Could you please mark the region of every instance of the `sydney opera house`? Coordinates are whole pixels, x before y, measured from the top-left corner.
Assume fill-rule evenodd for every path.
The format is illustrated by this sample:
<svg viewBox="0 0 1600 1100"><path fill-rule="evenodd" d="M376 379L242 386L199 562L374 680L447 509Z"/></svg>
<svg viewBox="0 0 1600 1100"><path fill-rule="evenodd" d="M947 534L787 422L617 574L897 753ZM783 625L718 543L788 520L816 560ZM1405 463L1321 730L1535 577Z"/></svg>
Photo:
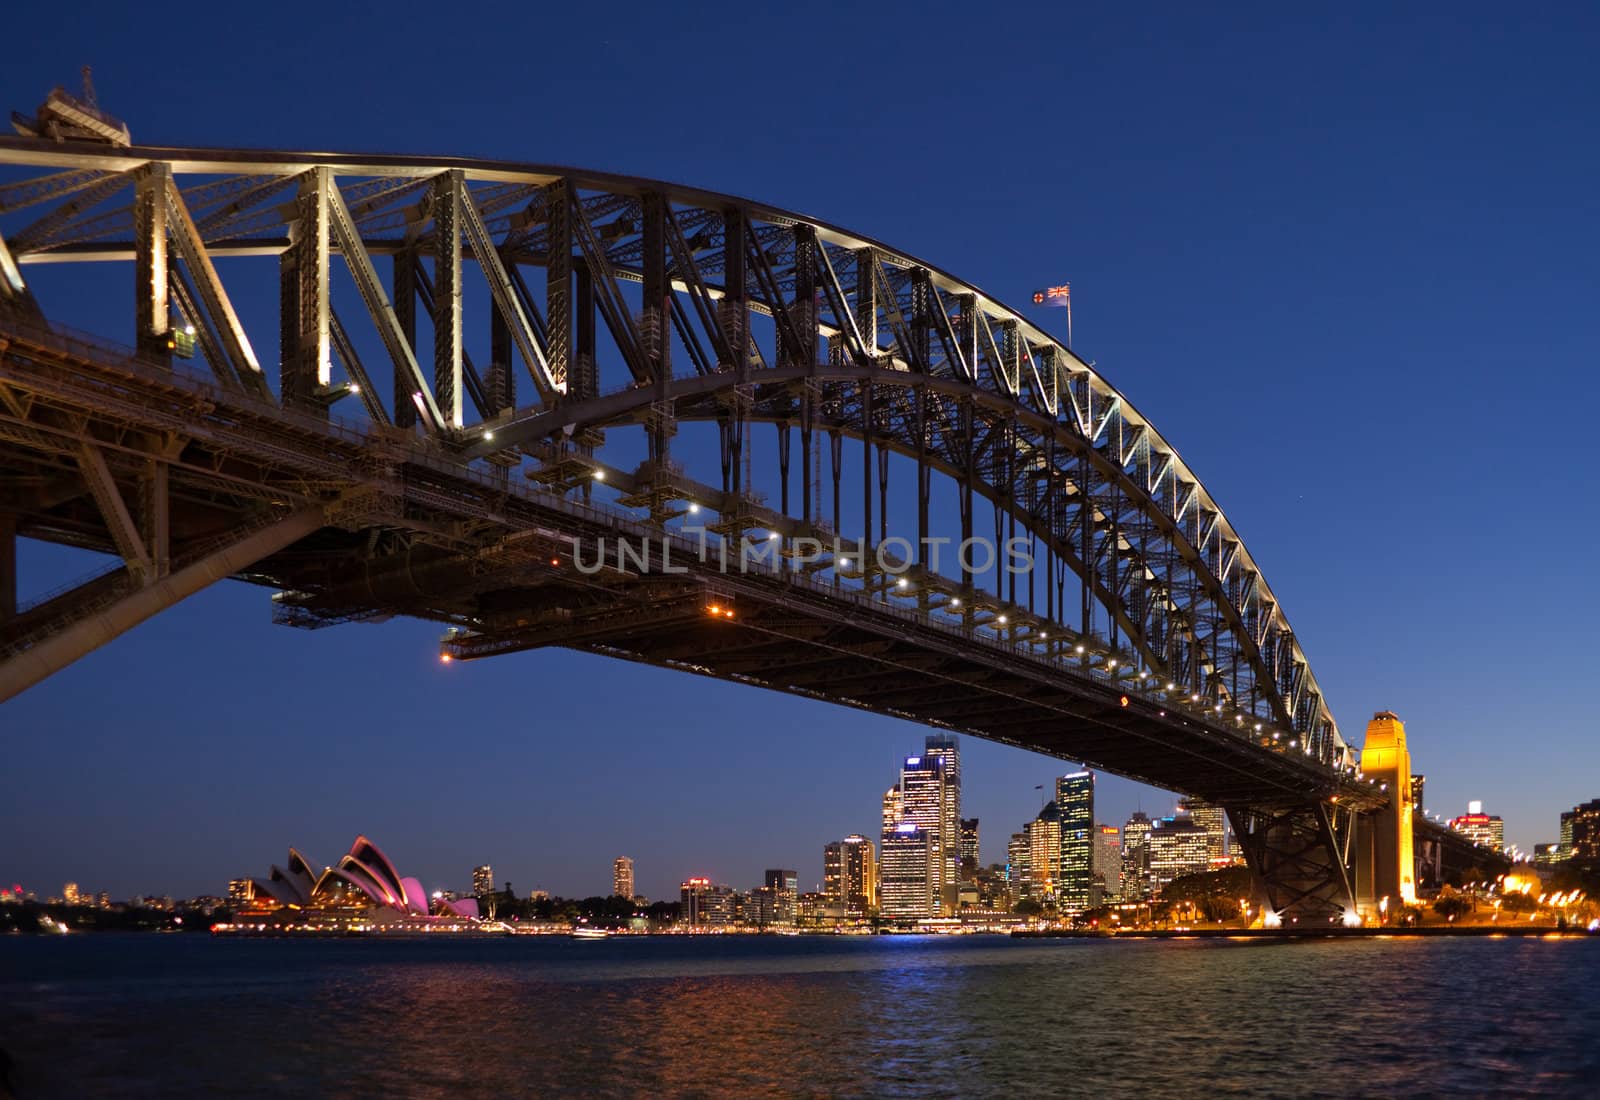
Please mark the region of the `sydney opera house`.
<svg viewBox="0 0 1600 1100"><path fill-rule="evenodd" d="M290 848L286 867L273 866L266 878L248 878L236 920L257 921L273 925L298 924L341 925L361 923L375 925L426 924L438 921L474 920L479 916L476 899L436 900L433 909L418 879L401 876L386 855L365 836L358 836L350 850L337 864L315 872L312 863L294 848Z"/></svg>

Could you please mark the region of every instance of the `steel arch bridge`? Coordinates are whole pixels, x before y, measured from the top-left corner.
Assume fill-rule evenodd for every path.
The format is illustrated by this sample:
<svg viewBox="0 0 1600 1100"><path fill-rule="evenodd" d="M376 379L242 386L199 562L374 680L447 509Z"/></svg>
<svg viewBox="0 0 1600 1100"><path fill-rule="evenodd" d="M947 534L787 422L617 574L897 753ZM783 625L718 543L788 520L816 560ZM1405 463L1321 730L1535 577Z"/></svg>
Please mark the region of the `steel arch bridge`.
<svg viewBox="0 0 1600 1100"><path fill-rule="evenodd" d="M833 701L1047 752L1225 805L1274 910L1320 918L1352 908L1355 819L1389 800L1359 773L1281 605L1215 500L1163 436L1097 371L1027 319L961 279L881 243L797 214L698 189L574 169L451 159L129 147L0 138L0 574L0 699L7 698L209 582L230 576L273 587L275 619L305 629L406 614L447 625L443 655L460 660L557 644ZM112 553L117 563L73 588L18 605L12 544L17 535ZM94 260L132 264L126 297L121 346L66 329L57 312ZM1005 571L974 549L990 536L1032 556L1030 572Z"/></svg>

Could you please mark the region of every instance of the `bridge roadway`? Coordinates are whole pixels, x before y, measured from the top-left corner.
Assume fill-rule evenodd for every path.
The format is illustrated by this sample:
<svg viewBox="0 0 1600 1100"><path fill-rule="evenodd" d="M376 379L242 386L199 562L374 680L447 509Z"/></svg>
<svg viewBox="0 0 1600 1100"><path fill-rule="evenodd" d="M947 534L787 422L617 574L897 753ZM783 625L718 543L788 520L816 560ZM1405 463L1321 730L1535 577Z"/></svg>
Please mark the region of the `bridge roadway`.
<svg viewBox="0 0 1600 1100"><path fill-rule="evenodd" d="M989 616L954 617L839 586L769 556L723 574L715 553L701 561L699 538L675 533L671 561L660 562L663 531L609 510L469 466L437 446L391 429L348 425L276 407L89 337L0 323L0 378L8 397L0 422L0 464L34 499L18 499L17 534L118 554L117 539L72 466L85 438L96 440L125 499L137 498L153 440L166 449L171 487L171 549L174 573L225 544L231 532L255 532L315 507L326 521L239 572L241 578L291 594L278 617L303 624L403 615L436 621L464 633L445 643L445 653L462 658L548 646L565 646L817 698L1001 741L1224 804L1269 806L1335 798L1366 808L1385 798L1351 773L1331 770L1284 742L1205 717L1204 710L1076 657L1068 641L1055 648L1014 635ZM31 652L60 640L59 625L82 618L88 598L107 605L131 586L120 563L86 591L25 607L0 629L0 652L10 659L4 695L16 693ZM651 546L654 569L634 564L585 575L572 559L577 539L585 564L598 560L598 539ZM403 547L375 566L367 548L380 537Z"/></svg>

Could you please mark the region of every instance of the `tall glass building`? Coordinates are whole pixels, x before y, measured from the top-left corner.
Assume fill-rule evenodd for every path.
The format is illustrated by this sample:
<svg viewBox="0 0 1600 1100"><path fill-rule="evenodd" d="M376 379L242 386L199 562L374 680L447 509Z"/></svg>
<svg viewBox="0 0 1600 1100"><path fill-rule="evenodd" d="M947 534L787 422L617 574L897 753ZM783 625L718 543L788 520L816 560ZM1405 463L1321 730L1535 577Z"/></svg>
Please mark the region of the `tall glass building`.
<svg viewBox="0 0 1600 1100"><path fill-rule="evenodd" d="M1057 892L1058 905L1063 912L1076 913L1089 909L1092 903L1094 828L1094 774L1088 770L1061 777L1056 781L1056 803L1059 813L1061 834L1059 886Z"/></svg>
<svg viewBox="0 0 1600 1100"><path fill-rule="evenodd" d="M933 833L910 821L905 821L883 836L879 888L880 914L890 920L917 920L939 916L938 878L935 869L939 862L938 849Z"/></svg>
<svg viewBox="0 0 1600 1100"><path fill-rule="evenodd" d="M1126 902L1141 901L1151 896L1149 876L1149 858L1148 842L1152 827L1151 819L1141 811L1136 811L1124 825L1122 840L1122 900Z"/></svg>

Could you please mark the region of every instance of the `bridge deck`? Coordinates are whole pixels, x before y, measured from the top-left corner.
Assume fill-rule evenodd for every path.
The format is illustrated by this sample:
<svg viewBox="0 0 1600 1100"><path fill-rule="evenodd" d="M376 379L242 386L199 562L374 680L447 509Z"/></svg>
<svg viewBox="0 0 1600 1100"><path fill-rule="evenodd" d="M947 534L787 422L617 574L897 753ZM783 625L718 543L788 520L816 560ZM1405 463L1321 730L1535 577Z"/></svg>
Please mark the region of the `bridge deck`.
<svg viewBox="0 0 1600 1100"><path fill-rule="evenodd" d="M91 340L8 321L0 332L0 464L21 535L115 553L117 544L76 465L86 440L102 452L126 499L136 499L151 455L159 452L171 470L173 559L191 558L217 539L283 509L319 503L328 508L329 525L251 567L242 578L283 590L279 619L304 626L405 614L451 625L462 632L448 647L460 658L562 645L833 701L1028 748L1215 801L1262 806L1339 796L1347 805L1373 806L1386 800L1370 786L1245 730L1228 728L1105 670L1075 664L1069 655L974 626L938 620L915 602L840 587L783 567L730 576L688 554L673 561L688 573L580 572L571 558L573 546L622 535L661 539L662 530L530 484L514 484L502 469L468 464L439 444L391 428L355 427L276 407ZM115 571L80 590L25 608L0 630L0 649L16 654L120 580ZM707 610L726 603L733 618Z"/></svg>

